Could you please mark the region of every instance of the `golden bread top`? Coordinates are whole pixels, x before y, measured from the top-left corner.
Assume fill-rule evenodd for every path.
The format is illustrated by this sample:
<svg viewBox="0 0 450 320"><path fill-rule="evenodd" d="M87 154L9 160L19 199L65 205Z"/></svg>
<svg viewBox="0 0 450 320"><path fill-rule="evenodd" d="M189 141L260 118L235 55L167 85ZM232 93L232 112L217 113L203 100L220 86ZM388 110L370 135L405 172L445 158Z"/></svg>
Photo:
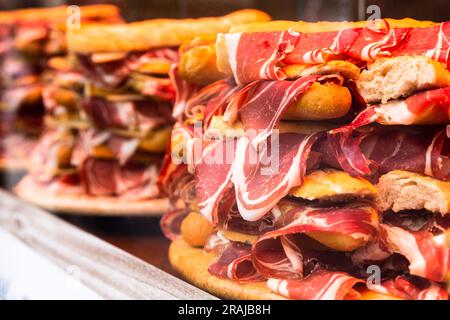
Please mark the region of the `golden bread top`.
<svg viewBox="0 0 450 320"><path fill-rule="evenodd" d="M172 47L179 46L182 42L197 36L226 32L234 25L258 21L267 21L271 18L266 14L257 10L247 9L237 11L221 17L211 17L192 19L160 19L148 20L126 24L104 25L84 25L79 29L69 30L68 35L68 42L69 50L80 53L107 52L140 51L158 47Z"/></svg>

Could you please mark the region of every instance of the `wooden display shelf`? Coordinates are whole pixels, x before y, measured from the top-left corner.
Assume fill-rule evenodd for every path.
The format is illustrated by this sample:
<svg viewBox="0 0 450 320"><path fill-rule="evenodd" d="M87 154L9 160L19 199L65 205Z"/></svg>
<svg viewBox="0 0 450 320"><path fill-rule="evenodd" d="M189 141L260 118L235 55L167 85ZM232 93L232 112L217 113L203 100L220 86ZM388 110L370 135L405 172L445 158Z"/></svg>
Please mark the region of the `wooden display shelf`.
<svg viewBox="0 0 450 320"><path fill-rule="evenodd" d="M106 299L214 299L215 297L183 281L168 273L174 273L167 261L167 251L168 241L163 238L157 226L159 221L153 218L147 221L122 220L118 219L100 221L95 219L87 220L75 217L65 217L70 223L56 216L24 203L5 191L0 191L0 227L25 243L35 251L44 256L64 270L69 266L76 265L83 273L82 283ZM83 230L73 224L80 226Z"/></svg>

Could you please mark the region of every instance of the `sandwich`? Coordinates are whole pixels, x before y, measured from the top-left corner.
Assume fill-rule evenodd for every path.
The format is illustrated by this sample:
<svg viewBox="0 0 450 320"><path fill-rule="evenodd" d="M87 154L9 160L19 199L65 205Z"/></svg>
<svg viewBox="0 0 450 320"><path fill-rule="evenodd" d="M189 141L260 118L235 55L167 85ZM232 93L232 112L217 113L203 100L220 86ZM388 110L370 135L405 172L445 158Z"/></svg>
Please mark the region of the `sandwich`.
<svg viewBox="0 0 450 320"><path fill-rule="evenodd" d="M0 12L0 98L0 135L2 136L0 148L0 168L25 170L27 160L37 138L42 130L44 110L42 95L47 69L47 63L49 59L65 55L66 51L65 33L67 28L66 23L70 15L69 6L60 6L51 8L29 9ZM111 23L122 21L117 7L110 5L81 6L80 23L100 22Z"/></svg>
<svg viewBox="0 0 450 320"><path fill-rule="evenodd" d="M357 22L300 22L276 21L235 26L227 33L218 35L215 44L216 67L222 78L205 86L202 77L182 70L187 64L179 66L179 89L186 98L171 136L170 155L163 166L159 182L171 201L171 207L160 220L162 229L171 242L169 258L174 268L190 282L221 297L243 299L418 299L447 300L446 281L449 270L450 249L445 242L445 230L449 227L450 147L449 141L448 50L449 24L407 19Z"/></svg>
<svg viewBox="0 0 450 320"><path fill-rule="evenodd" d="M29 175L20 182L15 191L19 196L49 210L75 213L113 215L119 214L138 215L160 214L167 207L167 200L161 196L156 182L173 125L172 107L178 97L171 79L171 66L178 61L178 48L183 41L209 33L226 32L234 24L268 20L267 14L254 10L242 10L220 17L189 19L160 19L121 24L108 25L90 24L69 31L67 36L68 56L53 59L48 63L52 69L51 80L44 88L45 120L45 130L31 156L32 162Z"/></svg>

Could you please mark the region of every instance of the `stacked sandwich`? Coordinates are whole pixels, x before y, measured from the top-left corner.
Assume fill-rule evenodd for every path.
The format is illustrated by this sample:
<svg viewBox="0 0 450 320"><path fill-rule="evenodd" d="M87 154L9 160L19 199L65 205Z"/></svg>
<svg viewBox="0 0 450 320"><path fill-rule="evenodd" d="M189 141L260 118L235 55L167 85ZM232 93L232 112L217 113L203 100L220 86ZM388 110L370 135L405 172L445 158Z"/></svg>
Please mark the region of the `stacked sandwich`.
<svg viewBox="0 0 450 320"><path fill-rule="evenodd" d="M207 33L227 32L232 24L260 21L261 12L249 10L242 10L222 17L176 20L151 20L126 24L104 25L86 25L68 32L68 44L69 54L63 59L53 59L50 64L53 68L52 81L46 86L44 94L47 127L32 155L31 173L18 185L17 191L20 196L47 209L71 212L114 214L146 214L163 212L167 201L161 198L156 182L173 123L172 106L176 98L176 93L169 77L171 65L178 61L178 47L184 40Z"/></svg>
<svg viewBox="0 0 450 320"><path fill-rule="evenodd" d="M50 58L64 55L66 51L65 37L66 23L71 13L67 6L60 7L11 11L0 12L0 106L0 133L2 137L0 148L0 168L25 168L24 162L28 157L34 142L41 132L44 110L42 101L43 79L47 69L47 63ZM122 20L116 6L106 5L81 6L79 20L71 19L76 23L86 23L97 21L112 23Z"/></svg>
<svg viewBox="0 0 450 320"><path fill-rule="evenodd" d="M236 26L228 33L219 35L216 42L217 68L226 78L200 89L186 81L178 81L188 99L172 134L171 161L167 161L159 181L172 198L173 210L167 212L162 221L162 228L173 241L169 253L172 265L192 282L220 296L231 298L351 299L448 299L444 283L450 264L450 249L446 246L444 232L450 225L450 150L449 135L450 87L449 78L450 24L391 19L368 22L325 22L313 23L277 21Z"/></svg>

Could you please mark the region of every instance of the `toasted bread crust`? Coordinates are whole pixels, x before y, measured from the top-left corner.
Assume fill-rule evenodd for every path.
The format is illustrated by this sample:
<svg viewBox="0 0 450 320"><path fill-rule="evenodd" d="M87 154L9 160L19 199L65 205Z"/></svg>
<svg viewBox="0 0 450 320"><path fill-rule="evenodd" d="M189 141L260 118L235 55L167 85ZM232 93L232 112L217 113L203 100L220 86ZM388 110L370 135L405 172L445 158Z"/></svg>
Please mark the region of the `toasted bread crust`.
<svg viewBox="0 0 450 320"><path fill-rule="evenodd" d="M349 28L360 28L365 27L368 23L368 21L321 21L317 22L295 21L287 21L279 20L277 21L248 23L244 25L237 25L232 27L229 32L233 33L269 32L274 31L282 31L290 29L299 32L309 33L337 31ZM421 21L409 18L405 18L403 19L385 19L391 28L405 28L409 27L416 28L423 28L432 26L437 24L436 22L428 21Z"/></svg>
<svg viewBox="0 0 450 320"><path fill-rule="evenodd" d="M50 211L67 214L76 214L98 216L160 216L167 209L169 204L167 199L161 198L139 201L131 201L113 197L99 197L86 195L56 194L47 189L44 189L35 183L30 175L26 175L13 190L20 198L33 204Z"/></svg>
<svg viewBox="0 0 450 320"><path fill-rule="evenodd" d="M221 32L227 32L232 25L257 21L267 21L270 19L268 15L260 11L248 9L246 10L240 10L221 17L213 17L194 19L159 19L116 25L95 25L83 26L79 29L69 30L68 35L68 42L69 50L80 53L107 52L139 51L157 47L169 47L178 46L185 40L198 36L206 34L213 34Z"/></svg>
<svg viewBox="0 0 450 320"><path fill-rule="evenodd" d="M25 22L23 23L32 22L46 22L54 24L61 24L66 22L71 13L68 6L64 5L45 8L32 8L0 12L0 23L15 22ZM81 20L86 19L95 19L100 20L104 19L121 20L120 12L118 7L114 5L104 4L99 4L95 5L90 5L80 6L81 14Z"/></svg>
<svg viewBox="0 0 450 320"><path fill-rule="evenodd" d="M450 213L450 182L445 182L426 176L406 171L396 170L382 176L377 185L379 192L379 196L377 200L377 205L382 211L391 210L395 212L405 210L419 210L423 209L444 215Z"/></svg>
<svg viewBox="0 0 450 320"><path fill-rule="evenodd" d="M346 115L350 110L352 102L352 98L349 89L338 84L332 83L323 83L315 82L299 99L291 105L283 116L283 119L290 120L323 120L340 118Z"/></svg>
<svg viewBox="0 0 450 320"><path fill-rule="evenodd" d="M226 74L218 70L216 59L216 52L215 43L205 44L193 47L182 53L180 58L179 67L181 77L191 83L199 85L206 85L226 77Z"/></svg>
<svg viewBox="0 0 450 320"><path fill-rule="evenodd" d="M174 269L182 275L189 282L219 297L226 299L276 300L285 298L272 292L267 287L265 282L261 282L246 284L241 284L229 280L221 279L210 274L207 269L209 264L215 257L215 253L210 253L206 254L202 249L190 247L184 240L177 240L171 243L169 250L169 260Z"/></svg>
<svg viewBox="0 0 450 320"><path fill-rule="evenodd" d="M182 222L181 227L181 234L184 240L190 245L196 247L203 247L206 242L208 237L213 233L214 229L211 223L204 217L198 212L192 211L186 217Z"/></svg>
<svg viewBox="0 0 450 320"><path fill-rule="evenodd" d="M415 92L421 90L441 88L446 87L450 85L450 73L441 63L424 56L397 56L399 57L383 58L379 59L369 66L368 69L362 72L359 81L360 92L367 102L371 104L381 103L385 103L390 100L409 96Z"/></svg>
<svg viewBox="0 0 450 320"><path fill-rule="evenodd" d="M378 195L378 189L368 181L366 179L353 177L344 171L332 170L317 170L306 176L302 185L298 187L291 189L289 194L292 196L308 200L345 200L351 198L364 198L375 199Z"/></svg>

